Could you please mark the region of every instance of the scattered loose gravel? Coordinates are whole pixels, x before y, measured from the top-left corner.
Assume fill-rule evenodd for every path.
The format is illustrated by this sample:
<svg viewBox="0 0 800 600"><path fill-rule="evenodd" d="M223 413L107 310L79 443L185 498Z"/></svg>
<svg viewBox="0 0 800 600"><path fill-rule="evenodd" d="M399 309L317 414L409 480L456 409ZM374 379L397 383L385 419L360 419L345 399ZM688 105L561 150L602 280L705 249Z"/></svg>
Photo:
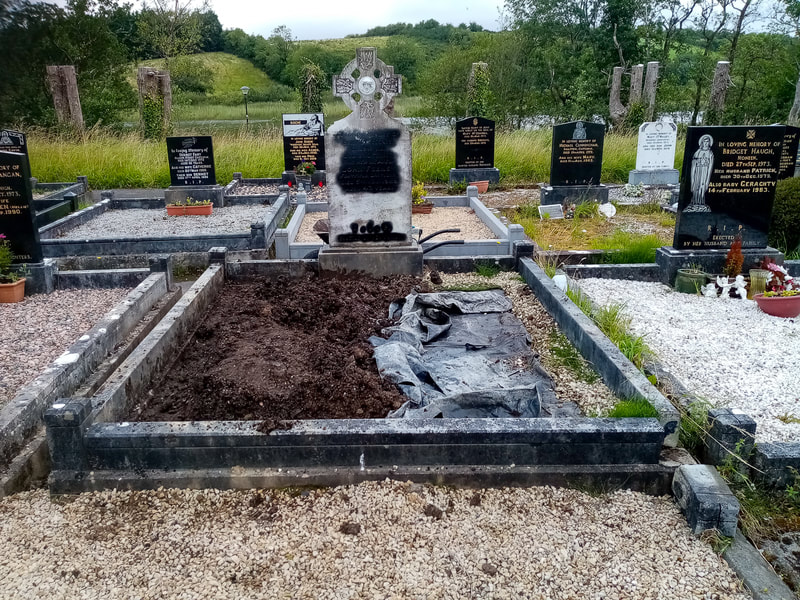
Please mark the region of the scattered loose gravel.
<svg viewBox="0 0 800 600"><path fill-rule="evenodd" d="M512 302L513 312L525 326L531 338L532 350L556 383L556 393L559 400L574 401L585 415L590 416L607 414L615 405L617 399L597 375L596 381L590 383L583 378L573 369L565 366L564 361L557 358L553 352L553 342L557 329L555 322L519 276L513 272L503 272L491 278L483 277L475 273L463 274L439 274L442 280L441 287L463 286L468 288L477 284L500 286ZM585 373L591 367L581 358L577 358L583 366L581 370ZM432 274L428 273L425 278L430 279Z"/></svg>
<svg viewBox="0 0 800 600"><path fill-rule="evenodd" d="M66 350L74 341L88 330L128 293L128 288L102 289L62 290L47 294L39 294L27 297L22 303L0 304L0 322L3 328L0 350L0 406L9 401L19 389L33 379L49 364Z"/></svg>
<svg viewBox="0 0 800 600"><path fill-rule="evenodd" d="M214 209L211 216L167 216L165 209L129 209L108 211L87 222L65 233L61 238L74 240L121 237L130 238L162 236L186 236L208 234L241 233L249 232L251 223L265 220L267 207L262 205L252 206L232 206Z"/></svg>
<svg viewBox="0 0 800 600"><path fill-rule="evenodd" d="M434 598L637 599L641 598L743 600L750 598L728 567L705 543L692 535L672 500L625 491L594 497L574 490L549 488L461 490L388 481L304 492L276 491L163 490L147 492L108 492L84 494L67 503L53 503L43 489L0 500L0 578L3 598L64 598L243 599L276 598L331 599L353 598L422 599Z"/></svg>
<svg viewBox="0 0 800 600"><path fill-rule="evenodd" d="M757 421L756 441L800 441L800 319L783 319L770 316L762 312L753 301L737 299L723 300L676 292L667 286L656 283L594 279L584 279L579 282L581 288L598 304L623 303L632 319L631 329L638 335L645 335L647 344L652 348L664 366L677 376L691 391L715 405L740 409Z"/></svg>
<svg viewBox="0 0 800 600"><path fill-rule="evenodd" d="M259 185L251 184L241 184L235 188L234 195L238 196L253 195L272 195L279 194L279 184L263 184Z"/></svg>
<svg viewBox="0 0 800 600"><path fill-rule="evenodd" d="M445 207L441 208L434 208L430 214L412 214L412 225L423 230L423 237L442 229L461 228L461 233L446 233L438 236L431 241L458 240L472 240L493 239L497 238L493 233L475 214L473 210L465 207ZM327 213L306 213L295 240L298 243L321 243L319 236L313 232L313 225L320 219L327 218Z"/></svg>

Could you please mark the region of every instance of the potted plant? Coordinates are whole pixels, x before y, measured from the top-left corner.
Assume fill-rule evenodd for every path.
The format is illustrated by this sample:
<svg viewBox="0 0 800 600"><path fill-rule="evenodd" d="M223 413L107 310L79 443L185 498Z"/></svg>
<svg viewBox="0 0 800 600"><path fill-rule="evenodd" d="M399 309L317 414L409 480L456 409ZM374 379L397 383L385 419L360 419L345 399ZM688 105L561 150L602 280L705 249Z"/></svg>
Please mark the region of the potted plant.
<svg viewBox="0 0 800 600"><path fill-rule="evenodd" d="M11 266L14 259L14 254L9 245L6 236L0 233L0 303L11 303L23 301L24 295L25 278L20 276Z"/></svg>
<svg viewBox="0 0 800 600"><path fill-rule="evenodd" d="M701 266L692 264L685 268L678 269L674 286L675 290L679 292L697 294L706 283L708 279L708 275L702 270Z"/></svg>
<svg viewBox="0 0 800 600"><path fill-rule="evenodd" d="M425 196L424 183L417 181L412 188L412 214L430 214L434 206L432 202L427 201Z"/></svg>
<svg viewBox="0 0 800 600"><path fill-rule="evenodd" d="M480 180L482 181L469 182L468 186L473 186L477 187L478 194L481 194L488 192L488 187L490 182L487 180Z"/></svg>
<svg viewBox="0 0 800 600"><path fill-rule="evenodd" d="M301 183L308 192L310 189L311 177L316 171L316 163L313 161L303 161L295 167L295 176L299 187Z"/></svg>
<svg viewBox="0 0 800 600"><path fill-rule="evenodd" d="M207 217L213 213L213 206L211 200L194 200L188 196L185 201L172 203L166 206L168 216L202 215Z"/></svg>
<svg viewBox="0 0 800 600"><path fill-rule="evenodd" d="M771 272L766 284L766 291L761 294L756 294L753 298L762 311L773 316L788 318L797 317L800 313L800 287L784 267L776 264L770 258L765 258L760 267Z"/></svg>

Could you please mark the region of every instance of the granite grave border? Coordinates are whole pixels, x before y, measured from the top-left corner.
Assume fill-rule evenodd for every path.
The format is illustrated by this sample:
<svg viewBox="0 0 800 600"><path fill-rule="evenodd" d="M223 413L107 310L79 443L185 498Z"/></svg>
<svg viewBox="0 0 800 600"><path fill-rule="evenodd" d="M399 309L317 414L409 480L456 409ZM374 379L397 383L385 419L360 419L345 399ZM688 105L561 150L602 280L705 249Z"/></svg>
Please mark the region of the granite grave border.
<svg viewBox="0 0 800 600"><path fill-rule="evenodd" d="M314 260L225 261L227 250L219 247L210 252L211 266L124 362L97 395L90 398L64 398L47 412L47 429L54 460L49 489L54 493L69 493L113 487L140 489L162 485L235 487L289 485L329 485L394 476L425 481L478 485L499 484L616 484L657 494L668 493L675 466L658 463L663 445L670 444L670 419L616 419L583 417L562 419L454 419L423 423L383 420L333 420L299 421L292 430L257 433L257 421L182 423L119 423L128 405L169 362L194 329L197 319L211 303L227 279L242 277L296 275L318 267ZM627 370L618 367L619 381L627 381ZM527 279L533 275L524 264L519 270Z"/></svg>

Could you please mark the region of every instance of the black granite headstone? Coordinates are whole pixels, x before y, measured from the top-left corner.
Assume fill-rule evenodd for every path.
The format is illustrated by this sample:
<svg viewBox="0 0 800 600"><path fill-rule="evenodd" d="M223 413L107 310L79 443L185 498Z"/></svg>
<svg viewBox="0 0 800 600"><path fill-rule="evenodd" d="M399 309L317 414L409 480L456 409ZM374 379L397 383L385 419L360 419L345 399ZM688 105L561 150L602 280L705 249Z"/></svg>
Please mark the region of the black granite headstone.
<svg viewBox="0 0 800 600"><path fill-rule="evenodd" d="M581 121L557 125L553 129L550 182L551 186L586 185L600 185L604 136L604 125Z"/></svg>
<svg viewBox="0 0 800 600"><path fill-rule="evenodd" d="M25 154L0 151L0 233L5 235L12 251L15 255L14 263L37 263L43 260L38 229L34 222L35 213L32 201L31 181Z"/></svg>
<svg viewBox="0 0 800 600"><path fill-rule="evenodd" d="M688 127L677 216L673 246L677 249L714 249L729 248L737 236L741 235L743 248L763 248L767 246L767 238L780 162L784 131L782 126L733 126L729 127Z"/></svg>
<svg viewBox="0 0 800 600"><path fill-rule="evenodd" d="M791 126L785 126L778 179L779 180L794 177L798 151L798 146L800 146L800 128Z"/></svg>
<svg viewBox="0 0 800 600"><path fill-rule="evenodd" d="M456 169L489 168L494 168L495 128L495 121L480 117L469 117L456 121Z"/></svg>
<svg viewBox="0 0 800 600"><path fill-rule="evenodd" d="M24 133L19 131L4 129L6 130L0 130L0 151L20 153L25 155L25 160L29 173L31 172L28 154L27 139Z"/></svg>
<svg viewBox="0 0 800 600"><path fill-rule="evenodd" d="M216 181L212 140L212 136L189 136L185 137L166 137L170 173L172 186L183 186L216 185Z"/></svg>
<svg viewBox="0 0 800 600"><path fill-rule="evenodd" d="M283 114L283 131L284 165L286 171L293 171L301 162L314 162L317 170L325 170L324 122L322 113L312 113L308 114Z"/></svg>

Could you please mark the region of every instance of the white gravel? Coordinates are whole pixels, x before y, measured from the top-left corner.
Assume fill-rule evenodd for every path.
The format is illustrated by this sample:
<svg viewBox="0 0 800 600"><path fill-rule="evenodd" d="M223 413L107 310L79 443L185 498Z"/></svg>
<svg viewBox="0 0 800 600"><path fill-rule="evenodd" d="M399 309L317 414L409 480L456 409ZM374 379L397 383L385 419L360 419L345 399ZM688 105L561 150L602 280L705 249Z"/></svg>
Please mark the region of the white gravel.
<svg viewBox="0 0 800 600"><path fill-rule="evenodd" d="M190 490L85 494L68 503L52 502L43 490L25 493L0 500L0 596L13 599L40 598L258 599L267 598L339 599L354 598L408 599L517 598L540 599L691 599L744 600L749 597L725 563L691 533L672 500L623 491L595 497L573 490L548 488L460 490L386 481L296 494L287 492ZM340 529L349 523L349 535Z"/></svg>
<svg viewBox="0 0 800 600"><path fill-rule="evenodd" d="M448 233L440 235L430 241L459 240L472 240L495 239L496 237L490 229L480 220L472 209L465 207L443 207L434 208L430 214L412 214L412 225L423 230L423 237L443 229L457 228L461 229L461 233ZM315 212L306 214L295 239L296 243L321 243L320 238L312 230L314 224L320 219L327 218L327 213Z"/></svg>
<svg viewBox="0 0 800 600"><path fill-rule="evenodd" d="M598 304L623 303L632 319L631 327L636 334L643 335L662 363L682 381L691 391L715 405L740 409L757 421L757 441L800 441L800 319L783 319L770 316L760 311L754 301L735 299L723 300L676 292L666 286L656 283L593 279L584 279L579 282L580 287ZM798 423L784 423L779 417L789 420L796 419Z"/></svg>
<svg viewBox="0 0 800 600"><path fill-rule="evenodd" d="M279 193L279 184L262 184L258 185L254 184L239 184L234 191L234 195L238 196L253 195L273 195Z"/></svg>
<svg viewBox="0 0 800 600"><path fill-rule="evenodd" d="M187 236L204 234L244 233L249 231L252 222L265 220L268 207L260 205L252 206L232 206L214 209L211 216L167 216L166 209L131 209L107 211L92 220L65 233L61 238L74 240L123 237L130 238L168 236Z"/></svg>
<svg viewBox="0 0 800 600"><path fill-rule="evenodd" d="M49 364L66 350L74 341L88 330L128 293L128 289L117 288L109 289L60 290L49 294L39 294L27 297L22 303L0 304L0 323L2 327L2 341L0 345L0 406L9 401L21 387L33 379Z"/></svg>

